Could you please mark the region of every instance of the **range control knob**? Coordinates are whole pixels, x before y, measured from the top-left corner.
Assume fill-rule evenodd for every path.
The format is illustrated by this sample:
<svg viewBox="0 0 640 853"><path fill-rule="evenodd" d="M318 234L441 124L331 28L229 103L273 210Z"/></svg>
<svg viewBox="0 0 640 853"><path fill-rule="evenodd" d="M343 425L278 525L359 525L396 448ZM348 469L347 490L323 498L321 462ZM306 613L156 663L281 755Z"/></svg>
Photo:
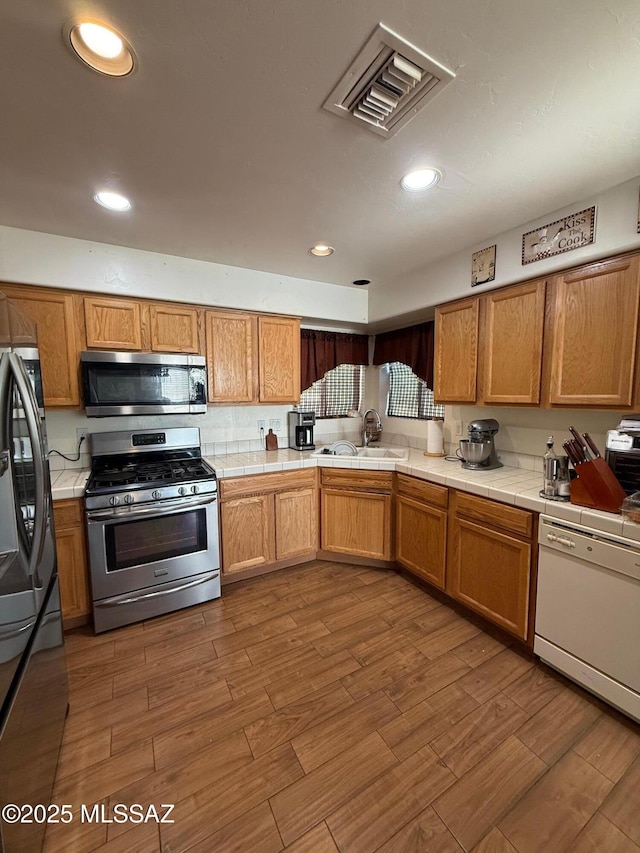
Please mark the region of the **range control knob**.
<svg viewBox="0 0 640 853"><path fill-rule="evenodd" d="M183 495L187 494L187 488L184 486L180 486L178 489L178 493L181 495Z"/></svg>
<svg viewBox="0 0 640 853"><path fill-rule="evenodd" d="M198 494L199 490L199 489L198 485L192 485L191 488L191 493L196 494Z"/></svg>
<svg viewBox="0 0 640 853"><path fill-rule="evenodd" d="M130 494L126 494L123 499L125 504L132 504L134 501L134 496Z"/></svg>
<svg viewBox="0 0 640 853"><path fill-rule="evenodd" d="M153 499L157 500L161 499L162 495L161 491L156 489L152 491L152 495L151 495Z"/></svg>
<svg viewBox="0 0 640 853"><path fill-rule="evenodd" d="M109 503L111 506L115 506L119 504L120 500L118 496L113 496L109 498Z"/></svg>

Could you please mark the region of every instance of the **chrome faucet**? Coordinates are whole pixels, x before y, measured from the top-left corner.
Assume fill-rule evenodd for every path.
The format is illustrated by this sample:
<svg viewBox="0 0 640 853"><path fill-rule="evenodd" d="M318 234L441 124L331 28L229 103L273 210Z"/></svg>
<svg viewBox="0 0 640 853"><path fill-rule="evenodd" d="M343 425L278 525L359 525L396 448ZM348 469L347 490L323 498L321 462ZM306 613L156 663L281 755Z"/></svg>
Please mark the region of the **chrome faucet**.
<svg viewBox="0 0 640 853"><path fill-rule="evenodd" d="M380 416L377 410L373 409L367 409L363 415L362 428L362 445L366 448L372 441L378 441L383 429Z"/></svg>

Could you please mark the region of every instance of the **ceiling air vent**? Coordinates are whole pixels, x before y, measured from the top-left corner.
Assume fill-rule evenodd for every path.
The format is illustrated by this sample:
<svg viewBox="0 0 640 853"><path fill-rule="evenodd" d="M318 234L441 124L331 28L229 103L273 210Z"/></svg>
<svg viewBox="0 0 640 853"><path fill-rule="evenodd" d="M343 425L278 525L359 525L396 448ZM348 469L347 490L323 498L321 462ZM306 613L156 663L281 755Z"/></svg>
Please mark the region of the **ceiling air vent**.
<svg viewBox="0 0 640 853"><path fill-rule="evenodd" d="M333 113L359 122L366 128L384 137L389 137L410 121L421 108L455 78L454 73L380 23L377 28L324 103L323 108Z"/></svg>

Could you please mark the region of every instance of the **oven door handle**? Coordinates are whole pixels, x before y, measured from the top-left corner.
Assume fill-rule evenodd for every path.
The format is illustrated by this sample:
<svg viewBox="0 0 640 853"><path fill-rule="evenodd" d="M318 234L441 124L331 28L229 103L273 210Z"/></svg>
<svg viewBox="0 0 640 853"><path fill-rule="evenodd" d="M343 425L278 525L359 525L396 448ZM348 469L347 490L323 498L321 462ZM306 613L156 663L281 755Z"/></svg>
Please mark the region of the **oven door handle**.
<svg viewBox="0 0 640 853"><path fill-rule="evenodd" d="M136 603L143 600L150 599L179 592L202 584L219 577L219 571L214 571L193 581L170 588L143 593L138 595L125 597L119 596L94 602L94 607L111 607Z"/></svg>
<svg viewBox="0 0 640 853"><path fill-rule="evenodd" d="M216 502L217 498L215 496L206 500L196 497L192 499L184 498L172 501L166 501L147 507L132 509L125 507L118 509L92 510L87 512L87 520L88 524L100 522L107 520L120 520L131 519L151 515L163 515L167 510L176 511L206 506Z"/></svg>

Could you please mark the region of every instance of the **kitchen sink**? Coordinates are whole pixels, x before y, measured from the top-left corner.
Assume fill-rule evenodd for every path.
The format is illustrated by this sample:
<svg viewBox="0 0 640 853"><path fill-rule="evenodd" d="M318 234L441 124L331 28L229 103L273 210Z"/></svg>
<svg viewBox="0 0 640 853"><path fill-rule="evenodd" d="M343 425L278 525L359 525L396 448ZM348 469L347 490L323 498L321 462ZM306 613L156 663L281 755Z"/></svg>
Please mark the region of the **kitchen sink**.
<svg viewBox="0 0 640 853"><path fill-rule="evenodd" d="M408 460L409 450L406 448L399 448L395 449L379 447L357 447L355 453L344 452L348 449L344 448L339 452L333 451L328 448L321 448L313 452L312 456L334 456L338 455L346 459L353 458L364 458L373 460L377 459L398 460Z"/></svg>
<svg viewBox="0 0 640 853"><path fill-rule="evenodd" d="M409 451L405 448L392 449L386 448L379 448L368 447L364 448L358 448L357 457L361 458L380 459L403 460L408 459Z"/></svg>

